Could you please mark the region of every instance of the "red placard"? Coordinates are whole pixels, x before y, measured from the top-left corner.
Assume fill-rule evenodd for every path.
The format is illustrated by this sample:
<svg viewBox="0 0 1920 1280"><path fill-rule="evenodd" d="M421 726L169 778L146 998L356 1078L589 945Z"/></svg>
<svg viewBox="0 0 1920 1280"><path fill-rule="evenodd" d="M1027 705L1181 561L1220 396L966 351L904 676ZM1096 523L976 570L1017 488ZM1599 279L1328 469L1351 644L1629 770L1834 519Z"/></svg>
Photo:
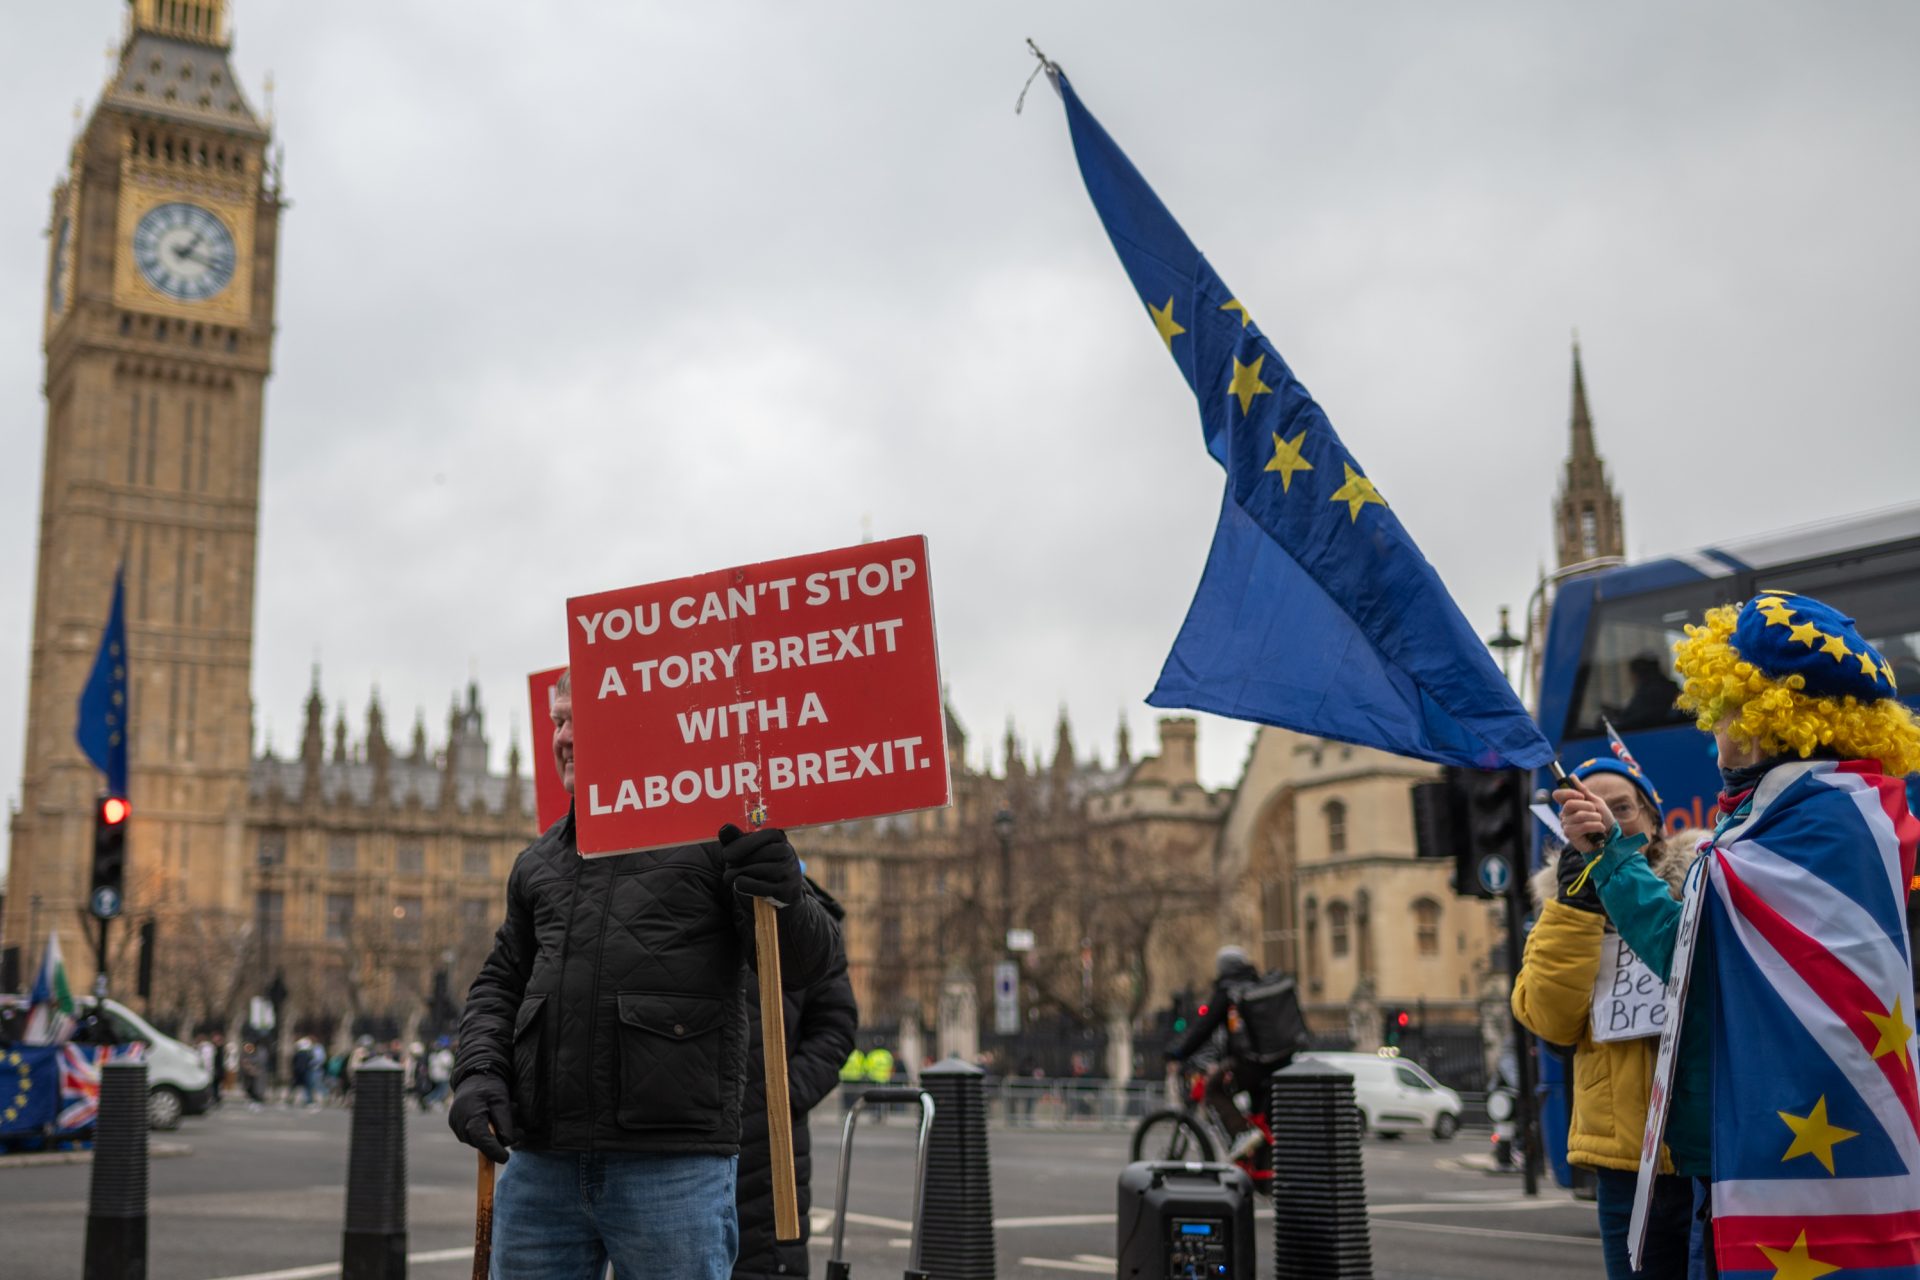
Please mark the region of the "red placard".
<svg viewBox="0 0 1920 1280"><path fill-rule="evenodd" d="M566 815L571 800L559 773L552 751L553 725L550 713L552 689L568 668L563 666L532 673L528 676L532 731L531 756L538 828L542 833Z"/></svg>
<svg viewBox="0 0 1920 1280"><path fill-rule="evenodd" d="M568 603L578 846L587 856L710 840L723 823L803 826L943 806L951 799L925 538L907 537L571 599Z"/></svg>

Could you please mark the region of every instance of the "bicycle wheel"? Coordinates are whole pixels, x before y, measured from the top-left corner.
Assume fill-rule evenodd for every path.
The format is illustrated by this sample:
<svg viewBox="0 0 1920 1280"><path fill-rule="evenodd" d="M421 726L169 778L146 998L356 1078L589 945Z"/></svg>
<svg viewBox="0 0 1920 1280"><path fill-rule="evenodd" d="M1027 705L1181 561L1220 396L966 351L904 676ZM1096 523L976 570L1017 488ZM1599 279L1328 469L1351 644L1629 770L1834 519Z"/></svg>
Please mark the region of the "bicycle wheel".
<svg viewBox="0 0 1920 1280"><path fill-rule="evenodd" d="M1162 1110L1146 1116L1134 1130L1130 1158L1135 1161L1191 1161L1212 1162L1215 1156L1211 1141L1198 1123L1184 1112L1173 1110Z"/></svg>

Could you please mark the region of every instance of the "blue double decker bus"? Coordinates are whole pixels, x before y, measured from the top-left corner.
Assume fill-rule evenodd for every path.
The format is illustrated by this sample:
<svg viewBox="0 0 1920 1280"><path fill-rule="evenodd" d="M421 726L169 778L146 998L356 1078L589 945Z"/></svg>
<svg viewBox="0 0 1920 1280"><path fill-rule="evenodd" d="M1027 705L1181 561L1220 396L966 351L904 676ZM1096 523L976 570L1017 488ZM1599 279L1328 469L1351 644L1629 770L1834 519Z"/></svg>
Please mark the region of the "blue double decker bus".
<svg viewBox="0 0 1920 1280"><path fill-rule="evenodd" d="M1662 794L1667 832L1711 826L1719 775L1711 738L1672 706L1679 687L1672 647L1709 607L1743 601L1763 590L1793 591L1817 597L1856 619L1860 632L1889 660L1903 701L1920 709L1920 503L1700 549L1694 553L1576 574L1560 584L1548 621L1537 701L1539 725L1567 768L1610 751L1603 722L1611 722ZM1559 1054L1541 1052L1542 1129L1551 1166L1560 1185L1572 1185L1565 1151L1570 1107L1568 1067ZM1920 776L1909 780L1909 794L1920 811Z"/></svg>

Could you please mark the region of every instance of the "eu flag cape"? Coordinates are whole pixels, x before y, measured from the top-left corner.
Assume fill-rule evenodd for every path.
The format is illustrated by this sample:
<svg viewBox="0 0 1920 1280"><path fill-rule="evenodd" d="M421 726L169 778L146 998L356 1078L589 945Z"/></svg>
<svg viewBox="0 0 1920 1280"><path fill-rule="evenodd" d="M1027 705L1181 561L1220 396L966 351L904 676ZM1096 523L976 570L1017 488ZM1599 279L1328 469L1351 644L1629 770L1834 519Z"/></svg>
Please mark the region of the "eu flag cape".
<svg viewBox="0 0 1920 1280"><path fill-rule="evenodd" d="M1915 1071L1914 992L1905 909L1920 827L1909 813L1903 781L1882 776L1870 761L1820 761L1776 767L1763 778L1747 820L1720 836L1710 858L1703 941L1713 973L1712 1169L1716 1251L1721 1275L1736 1280L1752 1277L1845 1275L1907 1280L1920 1277L1920 1088Z"/></svg>
<svg viewBox="0 0 1920 1280"><path fill-rule="evenodd" d="M108 794L125 798L128 794L128 692L123 573L116 572L110 611L90 676L79 698L75 734L83 753L105 774Z"/></svg>
<svg viewBox="0 0 1920 1280"><path fill-rule="evenodd" d="M1056 67L1048 69L1064 103L1076 156L1091 199L1161 339L1197 398L1205 447L1228 474L1217 527L1202 581L1148 703L1208 711L1439 762L1483 769L1544 766L1552 750L1435 573L1323 412L1254 322L1248 305L1224 284Z"/></svg>

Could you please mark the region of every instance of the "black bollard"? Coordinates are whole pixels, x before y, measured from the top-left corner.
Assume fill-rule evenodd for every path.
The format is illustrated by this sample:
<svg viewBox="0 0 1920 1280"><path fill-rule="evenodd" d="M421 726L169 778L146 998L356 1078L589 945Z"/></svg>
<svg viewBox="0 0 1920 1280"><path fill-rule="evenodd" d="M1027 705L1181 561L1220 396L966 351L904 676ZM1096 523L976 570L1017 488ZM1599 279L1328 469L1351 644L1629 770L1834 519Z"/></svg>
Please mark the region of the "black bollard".
<svg viewBox="0 0 1920 1280"><path fill-rule="evenodd" d="M143 1280L147 1273L148 1204L148 1142L147 1063L121 1059L101 1064L100 1093L94 1132L90 1193L85 1244L84 1280Z"/></svg>
<svg viewBox="0 0 1920 1280"><path fill-rule="evenodd" d="M405 1072L401 1066L385 1058L365 1063L353 1076L353 1104L341 1280L404 1280L406 1272L407 1221L406 1208Z"/></svg>
<svg viewBox="0 0 1920 1280"><path fill-rule="evenodd" d="M1290 1066L1272 1076L1273 1186L1276 1280L1370 1280L1373 1274L1361 1152L1361 1126L1350 1074L1309 1059Z"/></svg>
<svg viewBox="0 0 1920 1280"><path fill-rule="evenodd" d="M926 1274L942 1280L995 1280L996 1260L983 1076L981 1069L954 1057L921 1071L921 1087L934 1098L935 1109L926 1169L921 1232L920 1265Z"/></svg>

